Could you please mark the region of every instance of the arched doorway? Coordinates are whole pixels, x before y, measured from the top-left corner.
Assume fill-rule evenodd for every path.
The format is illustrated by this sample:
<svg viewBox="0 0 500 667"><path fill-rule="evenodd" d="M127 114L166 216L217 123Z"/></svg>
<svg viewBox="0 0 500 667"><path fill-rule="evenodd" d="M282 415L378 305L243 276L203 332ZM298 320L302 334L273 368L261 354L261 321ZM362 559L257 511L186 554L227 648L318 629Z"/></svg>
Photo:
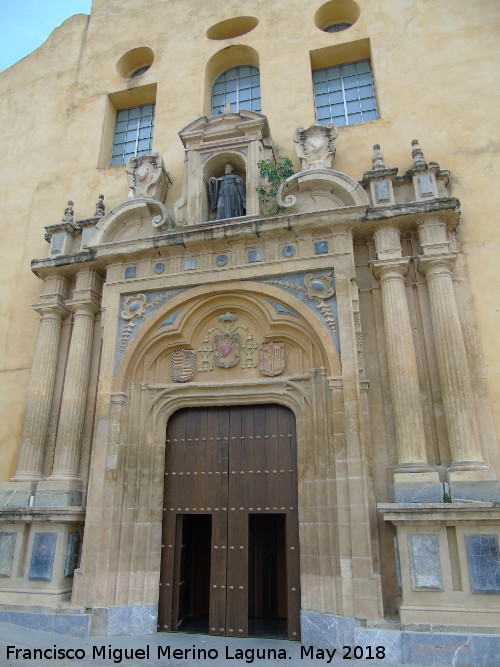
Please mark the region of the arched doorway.
<svg viewBox="0 0 500 667"><path fill-rule="evenodd" d="M273 404L203 408L185 408L173 414L167 425L162 559L158 630L162 631L181 630L231 636L282 636L299 640L300 599L295 416L289 408Z"/></svg>

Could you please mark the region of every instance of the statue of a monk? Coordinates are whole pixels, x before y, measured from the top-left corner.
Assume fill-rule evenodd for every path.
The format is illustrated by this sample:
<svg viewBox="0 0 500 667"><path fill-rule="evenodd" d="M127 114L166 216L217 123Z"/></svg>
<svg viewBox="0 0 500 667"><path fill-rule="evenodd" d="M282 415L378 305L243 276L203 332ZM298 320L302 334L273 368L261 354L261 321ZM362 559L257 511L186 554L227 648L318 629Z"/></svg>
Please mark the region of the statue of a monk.
<svg viewBox="0 0 500 667"><path fill-rule="evenodd" d="M246 201L244 184L242 178L233 173L234 169L233 165L228 162L225 166L225 174L220 177L211 177L209 181L209 186L211 205L211 209L217 211L216 220L244 216L246 213Z"/></svg>

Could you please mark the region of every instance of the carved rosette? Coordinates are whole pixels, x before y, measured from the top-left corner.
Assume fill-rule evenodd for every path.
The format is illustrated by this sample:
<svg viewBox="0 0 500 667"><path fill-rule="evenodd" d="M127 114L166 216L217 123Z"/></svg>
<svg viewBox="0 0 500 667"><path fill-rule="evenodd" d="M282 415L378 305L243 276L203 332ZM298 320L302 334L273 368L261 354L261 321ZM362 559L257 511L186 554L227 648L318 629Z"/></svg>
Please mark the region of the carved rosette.
<svg viewBox="0 0 500 667"><path fill-rule="evenodd" d="M331 169L336 150L335 144L338 134L335 124L322 125L314 124L307 129L300 127L295 130L293 139L298 157L301 161L302 171L313 169Z"/></svg>
<svg viewBox="0 0 500 667"><path fill-rule="evenodd" d="M195 351L191 349L179 349L171 352L171 376L173 381L182 383L190 380L194 377L195 369Z"/></svg>

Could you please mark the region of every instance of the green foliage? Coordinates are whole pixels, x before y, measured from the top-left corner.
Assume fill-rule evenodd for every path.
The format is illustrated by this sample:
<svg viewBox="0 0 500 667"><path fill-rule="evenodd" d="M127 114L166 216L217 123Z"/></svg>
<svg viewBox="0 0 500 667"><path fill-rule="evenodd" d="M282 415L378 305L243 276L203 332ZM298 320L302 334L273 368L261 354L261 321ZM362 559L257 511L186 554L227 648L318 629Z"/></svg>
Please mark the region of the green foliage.
<svg viewBox="0 0 500 667"><path fill-rule="evenodd" d="M292 162L288 157L282 157L275 163L268 159L259 161L258 165L261 178L267 180L268 185L260 185L256 188L258 195L259 201L264 207L268 215L276 215L284 211L283 207L279 206L276 200L276 197L279 186L288 178L294 174Z"/></svg>
<svg viewBox="0 0 500 667"><path fill-rule="evenodd" d="M448 493L444 493L443 496L443 502L446 503L450 503L452 502L452 498L451 497Z"/></svg>

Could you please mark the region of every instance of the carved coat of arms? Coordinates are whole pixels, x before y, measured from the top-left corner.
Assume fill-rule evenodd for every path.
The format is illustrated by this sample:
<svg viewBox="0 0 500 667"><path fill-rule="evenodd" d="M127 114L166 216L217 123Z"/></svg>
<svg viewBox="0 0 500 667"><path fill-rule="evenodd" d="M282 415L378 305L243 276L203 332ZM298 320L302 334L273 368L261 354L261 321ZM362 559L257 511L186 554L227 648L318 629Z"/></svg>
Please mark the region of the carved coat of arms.
<svg viewBox="0 0 500 667"><path fill-rule="evenodd" d="M259 369L261 374L272 377L281 374L285 368L285 344L278 342L268 342L259 346Z"/></svg>
<svg viewBox="0 0 500 667"><path fill-rule="evenodd" d="M240 353L239 334L235 332L226 332L219 334L215 334L214 339L214 360L217 365L224 368L228 368L236 365L240 358Z"/></svg>
<svg viewBox="0 0 500 667"><path fill-rule="evenodd" d="M171 372L172 380L176 382L186 382L190 380L194 377L195 369L195 351L190 349L179 349L171 352Z"/></svg>

